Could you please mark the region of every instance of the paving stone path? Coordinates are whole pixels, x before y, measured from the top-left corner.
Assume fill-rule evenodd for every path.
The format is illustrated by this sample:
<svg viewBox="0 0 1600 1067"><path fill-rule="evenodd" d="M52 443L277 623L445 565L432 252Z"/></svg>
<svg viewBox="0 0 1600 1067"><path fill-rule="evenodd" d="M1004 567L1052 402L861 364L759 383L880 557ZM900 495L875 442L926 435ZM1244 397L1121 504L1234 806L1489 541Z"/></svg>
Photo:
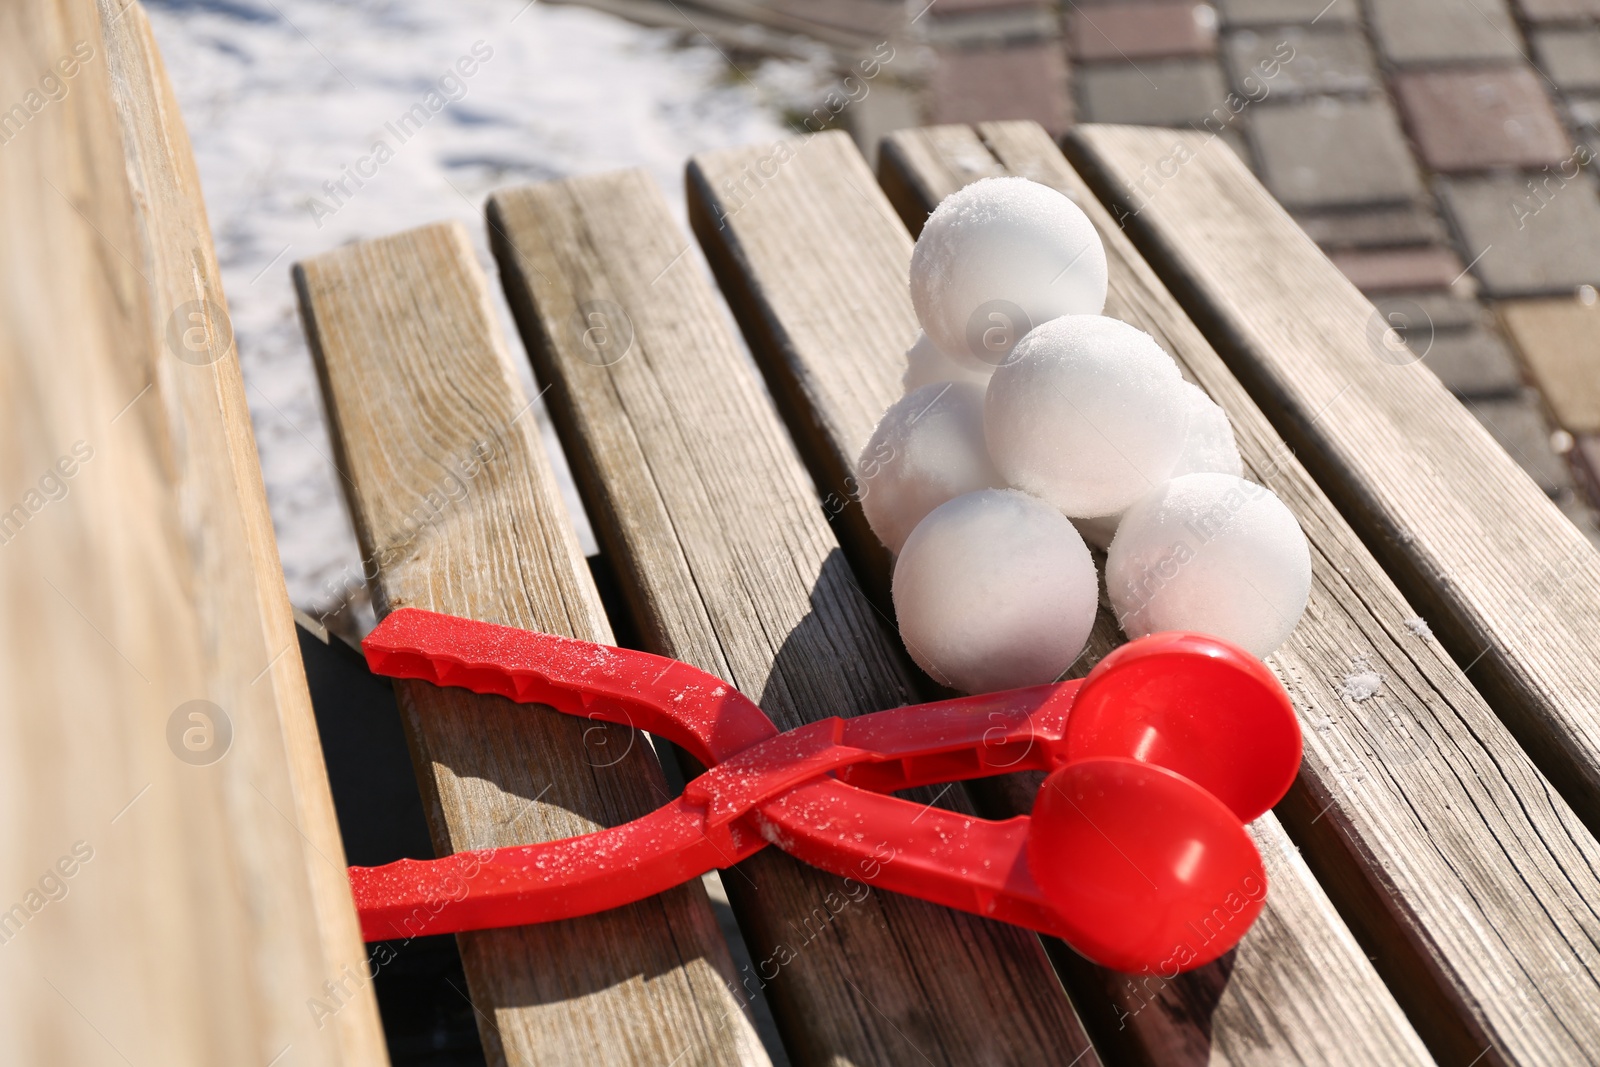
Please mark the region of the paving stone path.
<svg viewBox="0 0 1600 1067"><path fill-rule="evenodd" d="M940 0L926 12L936 57L929 117L934 122L1026 117L1061 133L1074 120L1205 128L1226 139L1352 281L1370 295L1412 347L1583 529L1600 542L1592 506L1600 504L1600 196L1595 174L1600 148L1600 0L1216 0L1066 0L1060 5L1026 0Z"/></svg>

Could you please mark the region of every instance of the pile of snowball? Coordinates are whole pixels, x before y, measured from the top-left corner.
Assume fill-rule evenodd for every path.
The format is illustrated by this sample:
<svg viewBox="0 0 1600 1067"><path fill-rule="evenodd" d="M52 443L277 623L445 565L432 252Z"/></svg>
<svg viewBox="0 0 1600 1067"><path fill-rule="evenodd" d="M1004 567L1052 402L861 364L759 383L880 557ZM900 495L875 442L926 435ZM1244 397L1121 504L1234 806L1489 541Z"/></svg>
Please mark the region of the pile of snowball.
<svg viewBox="0 0 1600 1067"><path fill-rule="evenodd" d="M1021 177L985 178L946 198L928 220L910 262L911 296L922 331L909 350L904 395L884 413L858 463L862 508L875 534L896 556L892 593L902 637L913 659L936 680L961 691L984 692L1051 682L1071 668L1086 644L1099 604L1099 584L1090 544L1106 551L1106 593L1120 626L1130 638L1172 629L1217 635L1263 657L1285 641L1306 606L1311 578L1308 544L1291 512L1270 490L1242 479L1242 464L1226 414L1181 372L1152 336L1102 314L1107 290L1106 253L1089 219L1066 195Z"/></svg>

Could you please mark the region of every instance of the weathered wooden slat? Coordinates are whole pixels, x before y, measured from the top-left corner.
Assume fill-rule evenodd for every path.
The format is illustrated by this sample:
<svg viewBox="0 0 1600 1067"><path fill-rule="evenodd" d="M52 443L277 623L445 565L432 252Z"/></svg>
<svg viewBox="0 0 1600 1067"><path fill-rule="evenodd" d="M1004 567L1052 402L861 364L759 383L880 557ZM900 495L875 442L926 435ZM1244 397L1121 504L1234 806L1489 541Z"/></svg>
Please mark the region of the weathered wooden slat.
<svg viewBox="0 0 1600 1067"><path fill-rule="evenodd" d="M1593 831L1600 832L1600 630L1600 554L1425 366L1391 343L1380 315L1318 250L1226 147L1192 135L1123 127L1083 129L1071 148L1100 193L1129 216L1130 232L1278 429L1523 745ZM1511 254L1491 247L1484 256Z"/></svg>
<svg viewBox="0 0 1600 1067"><path fill-rule="evenodd" d="M714 672L756 698L781 727L907 703L913 695L899 652L845 566L805 470L729 330L662 196L645 172L629 171L498 192L490 201L490 228L508 295L602 546L618 572L647 647ZM803 1064L1097 1062L1036 938L1027 932L872 889L869 870L853 882L826 875L769 849L724 875L725 882L793 1060Z"/></svg>
<svg viewBox="0 0 1600 1067"><path fill-rule="evenodd" d="M492 312L487 285L463 229L455 224L433 226L340 249L295 266L302 311L334 431L336 454L380 614L408 605L607 643L611 635ZM737 980L702 886L697 882L636 905L573 921L461 935L460 946L485 1046L495 1063L690 1062L760 1064L768 1062L731 988ZM445 852L572 836L641 815L665 801L664 779L647 742L631 731L603 730L543 709L414 682L396 684L437 849Z"/></svg>
<svg viewBox="0 0 1600 1067"><path fill-rule="evenodd" d="M253 609L274 661L264 675L251 661L233 663L236 687L248 672L248 688L265 690L260 699L276 703L291 783L290 800L278 814L291 818L303 841L302 858L310 879L314 912L327 956L325 981L337 982L338 996L329 996L325 985L302 1003L319 1030L333 1034L347 1063L384 1063L388 1056L370 982L360 980L369 966L344 871L344 854L268 506L242 379L235 356L214 362L215 380L191 374L185 384L184 465L197 473L204 468L199 457L224 468L194 481L195 495L185 508L239 519L212 535L227 545L198 554L208 565L200 581L217 595L226 591L234 598L213 639L223 648L232 641L221 632L248 622ZM110 1L99 4L107 60L136 203L148 206L140 217L142 242L152 265L150 281L163 287L162 306L172 309L164 326L170 350L173 318L192 326L192 302L210 300L227 317L199 179L182 119L143 7Z"/></svg>
<svg viewBox="0 0 1600 1067"><path fill-rule="evenodd" d="M1044 133L1029 124L982 125L971 139L989 148L998 166L1067 191L1086 206L1104 234L1113 264L1109 311L1161 337L1183 366L1230 412L1249 472L1289 502L1313 544L1315 586L1305 622L1271 662L1295 694L1309 742L1301 783L1279 812L1318 873L1441 1058L1472 1057L1492 1042L1498 1055L1523 1062L1571 1056L1594 1040L1600 1021L1593 1012L1581 1024L1566 1016L1597 993L1596 845L1435 642L1405 625L1415 615L1330 503L1295 462L1260 412ZM1340 700L1339 689L1357 654L1386 681L1378 696L1359 704ZM958 180L965 156L943 152L953 165L918 168L929 194ZM1519 972L1543 1006L1508 1005L1504 983ZM918 133L897 137L909 149L897 159L916 161ZM1469 1016L1455 1035L1441 1017L1449 1012ZM924 214L936 200L929 198L910 207ZM923 142L923 155L942 151ZM1497 932L1486 944L1479 930Z"/></svg>
<svg viewBox="0 0 1600 1067"><path fill-rule="evenodd" d="M317 1065L387 1062L344 872L341 847L256 456L244 392L191 151L143 13L137 6L27 0L0 6L0 366L0 722L0 773L6 814L0 846L0 1061L7 1063L266 1063L277 1057ZM346 985L338 1012L320 1020L306 1009L329 979Z"/></svg>

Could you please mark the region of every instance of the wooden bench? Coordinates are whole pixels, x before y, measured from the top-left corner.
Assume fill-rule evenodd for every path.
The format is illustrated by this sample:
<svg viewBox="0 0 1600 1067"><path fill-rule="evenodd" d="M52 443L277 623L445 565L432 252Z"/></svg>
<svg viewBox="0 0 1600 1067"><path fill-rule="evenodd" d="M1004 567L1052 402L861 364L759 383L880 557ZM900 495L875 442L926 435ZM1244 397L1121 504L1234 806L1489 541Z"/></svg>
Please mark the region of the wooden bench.
<svg viewBox="0 0 1600 1067"><path fill-rule="evenodd" d="M641 171L580 178L495 193L486 218L501 280L584 503L644 648L691 662L740 686L784 726L913 701L933 691L904 659L887 613L888 558L867 529L854 495L853 461L882 410L898 396L904 350L915 330L905 281L913 233L942 196L987 174L1022 174L1071 195L1100 227L1112 267L1108 312L1151 332L1231 416L1249 473L1291 505L1313 545L1314 587L1306 618L1270 662L1293 695L1307 737L1304 768L1288 799L1252 828L1273 877L1267 910L1235 954L1171 982L1112 974L1022 932L880 892L835 910L840 884L771 850L722 875L760 976L732 972L699 885L593 920L462 938L487 1047L503 1060L763 1060L742 1010L760 985L792 1062L1578 1063L1600 1046L1600 851L1590 826L1600 559L1424 366L1378 359L1371 310L1222 145L1171 132L1082 127L1071 143L1090 185L1037 125L1000 123L899 132L885 142L876 179L842 133L697 156L686 176L692 227L755 360L746 361L661 193ZM608 635L464 233L439 225L343 249L298 266L297 279L364 551L382 562L374 596L381 612L412 604L602 640ZM566 835L652 807L666 794L651 746L479 698L407 684L400 690L441 849ZM1000 780L923 794L927 801L999 817L1026 809L1036 782ZM461 499L418 533L403 521L481 441L491 453ZM1376 697L1346 700L1343 681L1357 668L1383 676ZM1080 674L1121 639L1104 611ZM1136 182L1178 145L1183 160L1156 190Z"/></svg>
<svg viewBox="0 0 1600 1067"><path fill-rule="evenodd" d="M1251 828L1273 878L1266 911L1235 953L1172 982L1110 973L1026 932L875 890L864 895L771 849L721 874L750 963L736 964L702 882L585 920L461 936L469 993L491 1063L770 1063L749 1008L761 996L790 1063L1561 1063L1591 1060L1600 1046L1600 667L1600 558L1421 363L1397 363L1373 312L1220 143L1173 131L1081 127L1063 152L1032 123L907 130L886 140L876 177L842 133L697 156L687 173L691 239L641 171L586 177L496 193L485 220L501 283L622 602L609 616L582 556L467 232L442 224L357 244L297 265L294 277L378 611L413 605L603 642L620 632L737 684L785 727L925 699L935 690L905 659L888 613L889 560L859 513L853 459L898 387L913 321L905 279L914 232L943 195L988 174L1022 174L1073 196L1102 231L1111 265L1110 313L1151 331L1232 418L1247 468L1294 509L1313 546L1315 584L1305 620L1270 663L1292 693L1307 737L1303 771L1285 802ZM5 655L19 706L63 709L56 720L3 715L36 844L4 853L19 888L80 837L96 850L64 904L6 942L7 1048L19 1062L80 1062L112 1052L133 1062L384 1063L385 1049L343 876L343 858L283 588L193 164L141 11L37 4L0 16L0 50L10 69L48 68L79 39L95 43L58 115L1 150L9 332L0 342L11 402L7 462L33 479L76 434L93 437L94 455L62 500L3 545ZM563 837L639 815L666 800L685 758L641 735L415 682L396 686L437 850ZM229 758L200 767L173 757L164 731L180 698L225 706L234 733ZM918 791L922 801L999 818L1028 808L1036 777ZM1121 641L1104 611L1077 675ZM1341 692L1356 666L1384 679L1370 700Z"/></svg>
<svg viewBox="0 0 1600 1067"><path fill-rule="evenodd" d="M345 864L193 158L143 12L135 5L37 1L0 10L0 221L0 579L0 771L7 815L0 869L0 1061L19 1064L365 1064L385 1062L384 1038L344 869Z"/></svg>

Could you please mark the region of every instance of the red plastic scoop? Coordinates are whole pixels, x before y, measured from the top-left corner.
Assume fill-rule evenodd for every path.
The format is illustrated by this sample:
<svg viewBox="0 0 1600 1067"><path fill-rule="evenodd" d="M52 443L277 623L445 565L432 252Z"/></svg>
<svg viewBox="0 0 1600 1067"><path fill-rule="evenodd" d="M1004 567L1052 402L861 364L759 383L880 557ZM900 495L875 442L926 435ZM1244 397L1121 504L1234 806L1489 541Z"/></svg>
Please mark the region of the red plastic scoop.
<svg viewBox="0 0 1600 1067"><path fill-rule="evenodd" d="M1029 868L1069 929L1062 938L1087 957L1119 971L1157 970L1166 975L1208 962L1237 943L1265 903L1266 879L1257 850L1235 815L1220 801L1174 771L1123 757L1072 763L1049 776L1035 805L1028 849Z"/></svg>
<svg viewBox="0 0 1600 1067"><path fill-rule="evenodd" d="M1287 696L1265 666L1235 646L1194 634L1161 634L1135 641L1111 655L1083 680L895 709L847 720L830 718L781 734L757 706L720 680L672 659L405 608L390 615L363 643L373 671L549 705L561 712L642 728L677 743L710 768L663 808L632 822L576 838L349 870L365 937L371 940L523 924L593 913L653 895L712 869L728 867L770 843L811 864L856 880L1059 936L1090 959L1121 970L1172 973L1211 961L1238 941L1260 910L1267 886L1260 859L1242 824L1273 805L1291 783L1300 759L1300 731ZM994 823L887 795L904 788L1026 769L1051 770L1033 814Z"/></svg>

